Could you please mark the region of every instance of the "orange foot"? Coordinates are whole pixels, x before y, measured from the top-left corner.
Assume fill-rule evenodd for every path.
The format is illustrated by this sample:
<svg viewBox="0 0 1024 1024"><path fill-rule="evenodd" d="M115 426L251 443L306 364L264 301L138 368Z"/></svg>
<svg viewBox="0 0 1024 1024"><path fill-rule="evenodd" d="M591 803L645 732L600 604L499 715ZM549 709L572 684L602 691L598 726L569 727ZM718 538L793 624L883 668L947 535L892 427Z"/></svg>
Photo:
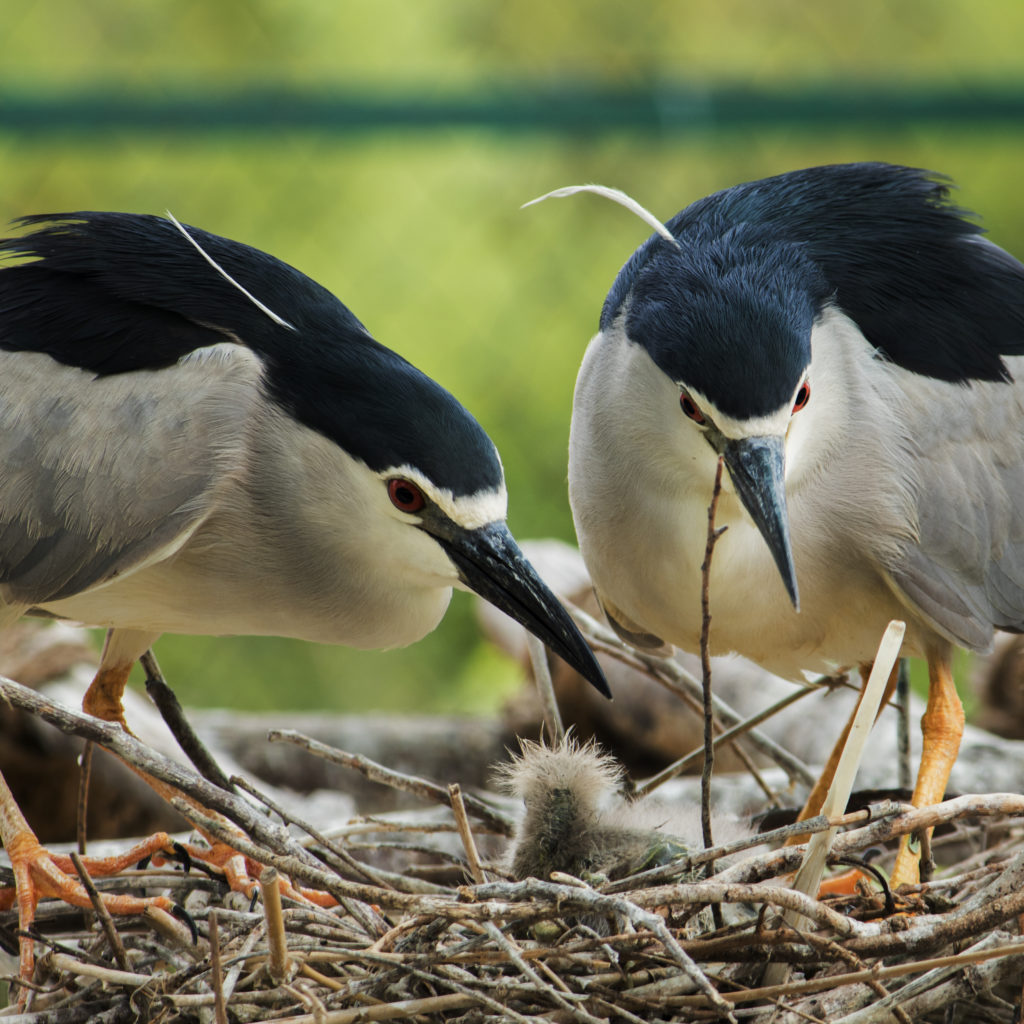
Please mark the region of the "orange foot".
<svg viewBox="0 0 1024 1024"><path fill-rule="evenodd" d="M19 957L20 977L27 982L31 980L34 968L33 940L26 934L33 922L39 901L44 898L57 898L78 907L92 909L92 903L88 894L76 877L75 869L70 857L53 854L41 845L32 831L27 826L12 836L5 836L5 846L15 874L15 888L0 889L0 910L10 909L17 900L19 919ZM83 864L91 877L103 877L115 874L137 864L140 860L171 848L172 844L166 833L159 833L117 856L106 858L83 858ZM147 907L154 906L172 912L175 904L167 897L163 896L145 898L114 894L101 894L102 902L112 914L142 914ZM29 992L23 988L19 1002L23 1004Z"/></svg>
<svg viewBox="0 0 1024 1024"><path fill-rule="evenodd" d="M211 847L200 847L190 844L173 844L176 853L183 850L192 861L212 867L223 873L226 882L232 891L241 893L251 900L255 900L259 890L257 879L264 869L262 864L240 853L227 844L215 841ZM279 876L281 896L299 902L308 902L323 907L337 906L337 900L325 891L308 889L294 885L283 876ZM155 865L160 865L170 858L166 846L153 853L152 860Z"/></svg>

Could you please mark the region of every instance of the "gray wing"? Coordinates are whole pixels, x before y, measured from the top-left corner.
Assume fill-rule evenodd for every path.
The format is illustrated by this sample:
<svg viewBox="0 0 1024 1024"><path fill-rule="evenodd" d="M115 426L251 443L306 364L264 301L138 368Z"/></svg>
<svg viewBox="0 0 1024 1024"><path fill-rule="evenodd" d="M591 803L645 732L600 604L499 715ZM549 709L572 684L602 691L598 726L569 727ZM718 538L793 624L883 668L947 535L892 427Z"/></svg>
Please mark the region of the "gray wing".
<svg viewBox="0 0 1024 1024"><path fill-rule="evenodd" d="M1024 359L1009 359L1016 381L1010 384L975 382L969 387L919 380L903 409L910 435L917 440L907 456L906 468L912 470L919 542L902 546L899 555L886 565L897 588L949 638L968 648L985 649L992 643L992 627L1014 631L1024 630L1024 382Z"/></svg>
<svg viewBox="0 0 1024 1024"><path fill-rule="evenodd" d="M173 366L100 377L33 352L0 352L0 606L27 607L71 596L167 556L183 544L216 504L219 481L239 468L244 449L245 423L258 390L260 364L251 351L240 345L224 344L196 351Z"/></svg>

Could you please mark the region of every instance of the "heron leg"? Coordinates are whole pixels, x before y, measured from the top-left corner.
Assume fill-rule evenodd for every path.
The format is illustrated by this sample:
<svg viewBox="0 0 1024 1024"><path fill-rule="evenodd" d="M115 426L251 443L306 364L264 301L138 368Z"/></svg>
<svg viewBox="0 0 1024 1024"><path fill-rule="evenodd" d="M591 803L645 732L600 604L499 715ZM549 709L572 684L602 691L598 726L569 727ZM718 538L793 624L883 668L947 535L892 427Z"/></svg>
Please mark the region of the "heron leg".
<svg viewBox="0 0 1024 1024"><path fill-rule="evenodd" d="M19 929L19 973L22 980L30 981L34 970L33 940L26 934L34 921L39 901L47 897L57 898L75 906L91 909L92 903L88 893L74 875L74 866L70 858L52 854L40 844L17 804L2 774L0 774L0 838L11 862L15 877L15 888L0 889L0 910L8 910L17 902ZM158 833L117 856L106 858L83 858L82 864L91 876L100 877L115 874L138 863L145 857L173 849L167 833ZM174 904L167 896L145 897L101 893L101 899L109 911L116 914L141 914L147 907L155 906L170 912ZM23 985L18 1004L25 1006L30 990Z"/></svg>
<svg viewBox="0 0 1024 1024"><path fill-rule="evenodd" d="M929 679L929 694L925 712L921 719L922 735L922 752L918 776L912 799L913 806L922 807L937 803L943 799L950 774L958 753L965 721L963 706L955 687L952 673L950 653L931 654L928 659ZM920 878L919 858L910 849L908 837L903 836L890 882L893 890L902 884L916 884Z"/></svg>

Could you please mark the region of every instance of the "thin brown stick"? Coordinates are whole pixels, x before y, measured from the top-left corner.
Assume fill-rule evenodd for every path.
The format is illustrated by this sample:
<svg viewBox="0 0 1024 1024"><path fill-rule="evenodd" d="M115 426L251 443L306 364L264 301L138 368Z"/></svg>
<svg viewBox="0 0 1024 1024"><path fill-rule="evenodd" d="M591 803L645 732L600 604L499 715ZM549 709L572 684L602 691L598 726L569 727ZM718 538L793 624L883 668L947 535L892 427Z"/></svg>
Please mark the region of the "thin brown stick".
<svg viewBox="0 0 1024 1024"><path fill-rule="evenodd" d="M320 742L293 730L272 730L267 733L269 742L289 742L331 762L357 770L370 780L415 794L431 802L450 806L450 799L446 788L428 780L392 770L362 755L349 753ZM463 797L467 812L481 821L489 828L501 835L513 835L514 825L511 819L476 798L467 794Z"/></svg>
<svg viewBox="0 0 1024 1024"><path fill-rule="evenodd" d="M70 857L83 887L88 895L99 922L119 968L124 971L130 971L130 966L126 951L108 910L86 869L78 852L72 851Z"/></svg>
<svg viewBox="0 0 1024 1024"><path fill-rule="evenodd" d="M94 750L94 745L87 740L83 746L79 764L79 783L77 796L76 825L77 850L80 855L85 856L87 851L88 817L88 796L91 778L91 772Z"/></svg>
<svg viewBox="0 0 1024 1024"><path fill-rule="evenodd" d="M760 712L719 733L714 737L713 746L716 750L723 745L733 741L808 695L817 692L821 687L808 685L803 687L797 686L792 693L774 703ZM683 773L689 766L705 756L704 745L696 748L635 788L634 795L638 799L646 796L665 783ZM733 744L738 755L743 757L745 753L742 747Z"/></svg>
<svg viewBox="0 0 1024 1024"><path fill-rule="evenodd" d="M207 808L224 815L251 836L277 850L288 850L289 855L306 862L315 862L313 857L289 836L286 829L277 825L258 813L249 803L209 782L190 769L167 758L147 746L118 724L104 721L74 710L0 675L0 699L22 710L36 715L63 732L91 740L104 747L135 768L181 791ZM191 818L194 808L186 804L185 815Z"/></svg>
<svg viewBox="0 0 1024 1024"><path fill-rule="evenodd" d="M452 783L448 788L452 808L458 832L467 856L467 864L470 875L475 883L482 884L487 881L473 835L470 827L461 789L458 783Z"/></svg>
<svg viewBox="0 0 1024 1024"><path fill-rule="evenodd" d="M216 910L212 908L208 915L208 937L210 948L211 982L214 999L214 1012L215 1024L228 1024L223 985L223 974L220 949L218 919Z"/></svg>
<svg viewBox="0 0 1024 1024"><path fill-rule="evenodd" d="M712 674L710 648L711 615L710 610L710 577L711 563L715 544L727 527L715 528L715 518L721 487L724 459L719 457L717 464L711 500L707 512L707 531L705 553L701 569L701 611L702 621L700 643L700 654L702 673L703 719L703 751L704 757L701 775L701 823L704 848L709 849L714 846L711 815L711 787L714 768L714 737L715 727L712 697ZM722 922L720 907L716 904L713 908L715 928L721 928ZM714 874L714 861L707 863L706 874Z"/></svg>
<svg viewBox="0 0 1024 1024"><path fill-rule="evenodd" d="M715 543L727 527L715 529L715 516L720 495L724 460L720 457L717 463L712 496L707 512L708 523L704 559L701 566L701 611L702 621L700 641L700 653L702 672L703 718L703 744L704 762L701 781L701 817L704 847L711 848L713 844L710 808L710 793L714 759L714 728L711 683L710 628L711 624L710 603L710 576L711 562Z"/></svg>
<svg viewBox="0 0 1024 1024"><path fill-rule="evenodd" d="M701 706L703 688L701 683L676 661L639 651L626 644L615 634L581 609L571 605L569 611L592 647L644 672L665 688L697 709ZM748 738L763 754L783 769L791 780L809 787L814 785L817 775L808 765L757 729L750 729ZM730 727L744 721L744 717L718 697L713 697L716 715L723 724Z"/></svg>
<svg viewBox="0 0 1024 1024"><path fill-rule="evenodd" d="M547 649L542 641L527 631L526 636L527 646L535 683L542 709L542 715L544 726L548 733L548 742L553 745L559 745L565 737L565 728L558 705L553 683Z"/></svg>
<svg viewBox="0 0 1024 1024"><path fill-rule="evenodd" d="M287 824L295 824L304 831L319 845L348 869L360 875L372 884L387 888L395 887L385 877L370 866L356 859L339 845L308 823L272 799L247 780L239 776L233 775L230 780L233 786L251 795L272 810ZM377 925L370 923L367 931L377 932ZM336 871L339 865L332 864Z"/></svg>
<svg viewBox="0 0 1024 1024"><path fill-rule="evenodd" d="M151 649L144 652L139 661L146 677L145 682L147 692L183 752L201 775L213 784L228 791L233 790L230 781L209 750L192 728L177 697L166 682Z"/></svg>
<svg viewBox="0 0 1024 1024"><path fill-rule="evenodd" d="M749 989L739 992L727 992L723 994L726 1000L735 1005L773 1000L780 997L821 992L841 986L868 982L872 979L883 980L950 966L961 966L1013 955L1024 955L1024 943L1019 942L987 949L967 952L891 966L877 966L869 969L798 982L791 982L785 985ZM700 996L683 996L675 998L674 1006L697 1006L704 1005Z"/></svg>

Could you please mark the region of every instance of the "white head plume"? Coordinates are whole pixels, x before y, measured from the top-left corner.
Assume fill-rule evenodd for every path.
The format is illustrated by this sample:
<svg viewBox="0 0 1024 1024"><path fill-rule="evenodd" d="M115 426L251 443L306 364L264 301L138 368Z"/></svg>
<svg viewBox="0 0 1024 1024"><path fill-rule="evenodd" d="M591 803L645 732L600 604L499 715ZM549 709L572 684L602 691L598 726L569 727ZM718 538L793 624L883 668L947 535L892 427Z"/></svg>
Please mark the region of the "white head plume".
<svg viewBox="0 0 1024 1024"><path fill-rule="evenodd" d="M679 242L659 219L625 192L615 188L594 184L561 187L523 204L522 209L550 198L566 197L583 192L593 193L615 202L629 210L650 226L655 232L678 248L680 248Z"/></svg>
<svg viewBox="0 0 1024 1024"><path fill-rule="evenodd" d="M184 237L188 240L209 264L226 280L239 291L275 323L295 332L296 328L293 325L278 315L254 296L229 274L210 256L188 232L183 226L168 209L167 217Z"/></svg>

